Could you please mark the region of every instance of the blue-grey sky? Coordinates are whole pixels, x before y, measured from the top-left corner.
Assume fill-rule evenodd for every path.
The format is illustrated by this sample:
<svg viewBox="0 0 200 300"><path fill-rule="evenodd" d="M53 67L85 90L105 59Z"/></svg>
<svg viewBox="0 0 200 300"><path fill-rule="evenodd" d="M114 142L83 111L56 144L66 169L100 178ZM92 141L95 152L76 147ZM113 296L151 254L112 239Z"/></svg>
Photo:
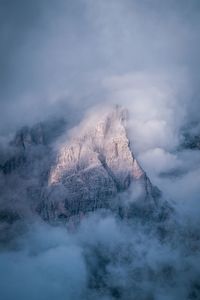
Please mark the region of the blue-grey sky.
<svg viewBox="0 0 200 300"><path fill-rule="evenodd" d="M198 0L184 1L144 0L140 1L126 0L93 1L89 0L66 1L28 0L0 0L0 88L1 110L4 114L1 118L1 132L12 130L24 123L31 123L47 116L56 110L59 114L59 107L65 105L72 105L79 107L89 103L89 105L108 101L104 81L113 76L119 76L141 72L159 76L164 74L176 85L176 78L184 78L188 83L190 95L186 102L190 101L190 108L195 116L199 100L199 62L200 38L199 34L200 26L200 4Z"/></svg>

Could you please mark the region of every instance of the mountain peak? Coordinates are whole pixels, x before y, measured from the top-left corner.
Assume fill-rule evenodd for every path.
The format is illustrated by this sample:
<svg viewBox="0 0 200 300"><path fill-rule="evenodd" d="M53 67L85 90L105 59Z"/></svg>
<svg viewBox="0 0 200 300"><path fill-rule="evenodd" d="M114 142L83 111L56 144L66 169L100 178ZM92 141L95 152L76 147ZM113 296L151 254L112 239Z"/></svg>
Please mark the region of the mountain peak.
<svg viewBox="0 0 200 300"><path fill-rule="evenodd" d="M153 188L148 178L134 156L131 149L126 129L127 111L121 107L118 106L103 113L93 113L85 119L75 128L70 133L69 137L63 144L58 151L55 165L51 169L48 182L49 192L46 203L46 210L45 215L50 215L49 210L53 206L53 218L57 217L61 214L67 218L73 215L82 214L101 208L105 208L109 206L109 199L113 198L120 192L127 190L133 183L140 185L140 199L144 200L148 198L150 202L154 202L153 192ZM55 195L59 195L56 201Z"/></svg>
<svg viewBox="0 0 200 300"><path fill-rule="evenodd" d="M56 166L52 168L49 180L49 186L61 182L69 176L79 173L88 168L102 167L108 171L113 173L113 178L117 181L119 186L126 186L125 182L127 182L129 177L138 178L145 174L135 159L130 148L129 141L126 130L127 110L117 106L115 108L110 110L106 113L101 115L98 113L95 115L93 114L82 122L78 127L71 131L70 138L61 148L58 153Z"/></svg>
<svg viewBox="0 0 200 300"><path fill-rule="evenodd" d="M77 126L66 132L66 126L62 122L37 125L32 128L26 128L19 132L12 143L17 150L17 154L3 165L1 172L2 179L6 181L7 185L3 198L3 206L7 212L11 210L7 205L7 189L11 190L15 209L17 213L24 207L24 216L29 214L25 212L36 212L46 221L79 219L87 213L103 208L113 210L121 216L138 216L158 211L159 203L159 191L152 184L133 154L127 132L126 124L128 112L121 107L117 106L111 109L93 111ZM52 139L60 136L60 132L64 134L57 141L57 149L55 153L54 143L51 143ZM17 175L17 183L12 185ZM132 199L128 204L125 198ZM58 144L61 138L63 142ZM60 131L60 127L65 128Z"/></svg>

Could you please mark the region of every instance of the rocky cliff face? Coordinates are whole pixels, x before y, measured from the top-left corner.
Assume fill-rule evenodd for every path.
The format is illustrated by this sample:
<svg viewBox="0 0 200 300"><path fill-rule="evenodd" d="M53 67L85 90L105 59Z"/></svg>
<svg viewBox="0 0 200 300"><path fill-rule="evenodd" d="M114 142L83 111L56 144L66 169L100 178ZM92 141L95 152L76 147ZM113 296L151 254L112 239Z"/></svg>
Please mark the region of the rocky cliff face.
<svg viewBox="0 0 200 300"><path fill-rule="evenodd" d="M45 197L46 198L41 204L39 210L44 219L68 219L74 216L82 217L87 213L102 208L110 208L116 210L123 209L126 205L123 198L116 200L117 195L122 195L124 191L130 190L130 193L134 193L134 202L132 206L139 203L146 207L156 208L159 191L153 186L145 173L137 161L132 152L126 130L127 111L118 107L107 112L102 113L96 116L90 116L71 132L69 137L59 150L57 156L56 163L51 169L48 181L48 188ZM124 215L130 210L125 209ZM136 194L134 189L138 189Z"/></svg>
<svg viewBox="0 0 200 300"><path fill-rule="evenodd" d="M127 111L119 107L102 112L96 113L89 116L79 125L65 134L61 143L57 143L56 152L50 142L53 136L57 136L60 132L60 123L55 126L49 125L38 125L32 128L24 128L18 132L11 144L16 149L16 154L6 161L2 168L3 172L1 181L3 194L1 207L5 207L2 211L5 220L10 211L19 217L24 215L37 212L43 219L51 222L61 220L65 222L74 219L80 219L88 213L100 209L110 209L122 217L132 217L140 215L149 215L159 210L161 206L159 198L160 194L158 189L154 187L134 156L127 134L126 126L127 116Z"/></svg>

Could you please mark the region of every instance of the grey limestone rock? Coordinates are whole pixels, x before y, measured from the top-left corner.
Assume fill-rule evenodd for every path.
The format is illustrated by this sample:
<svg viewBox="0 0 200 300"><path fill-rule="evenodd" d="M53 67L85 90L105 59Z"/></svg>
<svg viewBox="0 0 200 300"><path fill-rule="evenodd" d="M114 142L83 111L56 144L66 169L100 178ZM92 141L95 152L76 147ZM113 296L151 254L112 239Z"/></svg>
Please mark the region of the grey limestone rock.
<svg viewBox="0 0 200 300"><path fill-rule="evenodd" d="M132 206L133 208L137 202L137 209L142 205L148 207L155 208L159 194L159 190L153 187L145 172L140 166L131 149L126 129L127 111L119 106L97 114L89 116L77 127L73 130L67 140L60 148L57 155L56 163L51 169L48 181L48 187L45 195L45 199L40 206L39 210L44 219L50 219L63 218L68 219L74 216L82 216L89 212L102 208L110 208L115 207L115 210L123 206L123 200L117 200L117 195L123 195L124 191L130 190L129 198L136 187L137 189L137 197Z"/></svg>

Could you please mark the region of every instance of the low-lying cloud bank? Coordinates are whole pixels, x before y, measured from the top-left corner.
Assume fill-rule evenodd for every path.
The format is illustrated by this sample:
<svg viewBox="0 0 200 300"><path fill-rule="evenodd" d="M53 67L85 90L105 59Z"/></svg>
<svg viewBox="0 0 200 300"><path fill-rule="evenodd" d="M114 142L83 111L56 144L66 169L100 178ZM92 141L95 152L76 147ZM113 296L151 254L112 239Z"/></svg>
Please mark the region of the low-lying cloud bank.
<svg viewBox="0 0 200 300"><path fill-rule="evenodd" d="M83 222L80 228L74 232L68 231L63 227L54 227L36 222L29 226L29 230L16 241L15 249L1 252L0 256L1 268L0 273L1 279L0 284L2 300L24 299L39 300L70 299L125 299L152 299L163 300L167 299L174 300L178 298L185 299L198 299L200 286L199 277L200 273L199 266L200 261L199 248L200 247L198 230L192 227L191 223L182 222L173 220L174 224L168 225L169 233L167 237L163 239L159 238L153 226L146 225L133 221L129 224L125 221L121 221L110 215L103 216L98 214L94 214Z"/></svg>

